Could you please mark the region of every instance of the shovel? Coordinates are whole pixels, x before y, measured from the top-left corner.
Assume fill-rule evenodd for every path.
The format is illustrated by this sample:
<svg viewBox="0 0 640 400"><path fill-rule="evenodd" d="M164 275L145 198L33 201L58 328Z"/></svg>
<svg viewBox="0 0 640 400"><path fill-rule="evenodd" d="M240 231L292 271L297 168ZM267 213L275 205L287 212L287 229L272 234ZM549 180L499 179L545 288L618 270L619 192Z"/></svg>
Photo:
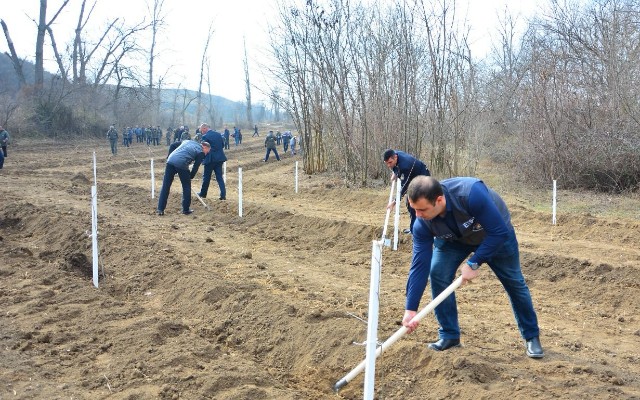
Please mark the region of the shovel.
<svg viewBox="0 0 640 400"><path fill-rule="evenodd" d="M449 286L434 299L418 313L414 316L413 321L419 321L432 311L462 284L462 277L460 276ZM365 369L366 359L357 366L335 384L333 388L336 393L349 382L354 379L357 375ZM375 355L376 359L384 351L406 334L408 330L406 327L402 326L377 349Z"/></svg>

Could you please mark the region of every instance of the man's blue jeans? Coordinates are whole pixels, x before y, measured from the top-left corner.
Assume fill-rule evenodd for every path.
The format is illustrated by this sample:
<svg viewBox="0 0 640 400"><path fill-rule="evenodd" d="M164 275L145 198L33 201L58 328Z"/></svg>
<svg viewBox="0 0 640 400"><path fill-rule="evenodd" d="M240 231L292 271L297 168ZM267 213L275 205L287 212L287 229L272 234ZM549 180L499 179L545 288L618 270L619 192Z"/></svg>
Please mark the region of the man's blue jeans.
<svg viewBox="0 0 640 400"><path fill-rule="evenodd" d="M220 198L226 198L226 189L222 171L223 162L216 161L209 164L204 165L203 179L201 189L199 195L202 197L206 197L207 195L212 173L213 172L215 173L216 179L220 189Z"/></svg>
<svg viewBox="0 0 640 400"><path fill-rule="evenodd" d="M497 252L488 264L500 281L507 292L518 327L523 338L527 340L539 335L539 328L536 314L534 310L530 293L521 270L517 238L512 230L508 239ZM458 242L435 239L430 274L432 293L432 298L436 297L453 282L457 270L460 264L478 247L462 244ZM440 327L438 336L443 339L459 339L460 333L455 293L453 293L442 302L434 311Z"/></svg>
<svg viewBox="0 0 640 400"><path fill-rule="evenodd" d="M169 195L170 189L176 173L178 175L182 185L182 211L184 212L190 209L191 199L191 182L190 171L187 169L177 169L174 165L167 163L166 166L162 186L159 197L158 206L158 211L164 211L166 207Z"/></svg>

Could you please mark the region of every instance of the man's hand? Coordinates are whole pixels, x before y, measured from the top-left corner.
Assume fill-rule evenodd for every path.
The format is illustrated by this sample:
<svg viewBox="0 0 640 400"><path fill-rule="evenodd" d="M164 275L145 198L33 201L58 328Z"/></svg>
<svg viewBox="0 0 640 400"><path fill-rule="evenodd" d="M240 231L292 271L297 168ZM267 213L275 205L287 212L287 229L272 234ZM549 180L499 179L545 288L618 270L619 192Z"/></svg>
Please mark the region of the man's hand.
<svg viewBox="0 0 640 400"><path fill-rule="evenodd" d="M402 321L402 325L407 328L407 333L412 333L418 327L419 323L419 321L412 321L415 316L418 312L410 310L405 310L405 312Z"/></svg>
<svg viewBox="0 0 640 400"><path fill-rule="evenodd" d="M397 178L396 174L392 172L391 175L390 179L392 182L396 180Z"/></svg>
<svg viewBox="0 0 640 400"><path fill-rule="evenodd" d="M461 275L463 279L462 285L463 283L463 285L471 281L479 275L479 269L475 270L472 270L470 266L465 262L461 268Z"/></svg>
<svg viewBox="0 0 640 400"><path fill-rule="evenodd" d="M387 209L392 209L395 205L396 203L395 199L391 201L386 208Z"/></svg>

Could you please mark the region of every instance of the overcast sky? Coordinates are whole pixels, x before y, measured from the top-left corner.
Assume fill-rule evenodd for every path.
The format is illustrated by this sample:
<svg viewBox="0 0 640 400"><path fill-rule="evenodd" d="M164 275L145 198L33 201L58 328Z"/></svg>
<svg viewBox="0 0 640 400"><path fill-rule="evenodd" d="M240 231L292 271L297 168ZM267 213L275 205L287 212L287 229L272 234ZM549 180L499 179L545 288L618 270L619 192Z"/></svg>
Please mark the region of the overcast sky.
<svg viewBox="0 0 640 400"><path fill-rule="evenodd" d="M179 83L190 89L197 89L200 70L200 63L209 25L213 21L214 30L210 50L212 82L211 93L241 102L245 97L243 59L243 37L246 41L249 55L250 75L252 81L258 81L264 76L259 64L268 50L267 22L275 17L278 0L165 0L163 9L166 25L160 37L159 54L156 77L169 69L166 85L176 87ZM497 26L497 11L503 11L506 5L514 12L529 16L536 10L536 0L459 0L458 16L467 15L473 28L473 40L480 51L489 51L490 34ZM40 2L36 0L0 0L1 17L5 20L19 55L33 62L36 34L36 24L32 21L37 18ZM122 16L130 25L148 15L145 0L98 0L96 8L90 21L94 21L94 29L100 29L106 20ZM53 26L54 34L60 50L71 40L77 21L81 0L71 0ZM48 0L48 20L64 1L62 0ZM52 71L58 69L52 62L52 52L45 50L45 57L51 61L44 68ZM0 52L9 51L3 34L0 38ZM254 102L267 97L253 91ZM371 0L383 5L386 0ZM87 0L90 5L94 0Z"/></svg>

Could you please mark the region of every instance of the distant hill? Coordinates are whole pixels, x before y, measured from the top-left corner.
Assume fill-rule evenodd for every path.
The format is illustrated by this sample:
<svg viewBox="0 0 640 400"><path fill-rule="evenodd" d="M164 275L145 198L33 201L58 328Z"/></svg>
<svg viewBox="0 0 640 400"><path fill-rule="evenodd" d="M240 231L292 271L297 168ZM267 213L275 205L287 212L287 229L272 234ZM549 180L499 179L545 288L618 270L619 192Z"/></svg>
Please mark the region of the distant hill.
<svg viewBox="0 0 640 400"><path fill-rule="evenodd" d="M246 118L246 112L244 102L236 102L220 96L214 95L203 94L202 102L203 106L209 106L209 96L217 118L221 118L225 123L238 123L243 122ZM14 95L19 89L19 81L8 53L0 53L0 94L5 94ZM175 102L176 109L182 110L182 104L189 103L188 100L184 103L183 98L192 99L196 97L198 91L179 89L162 89L161 109L166 112L172 110ZM264 105L260 104L252 105L252 114L254 121L259 122L271 119L271 113ZM28 84L34 82L34 64L25 60L23 67L23 73ZM194 99L186 109L186 113L195 118L197 114L197 103ZM45 71L45 81L49 82L55 75ZM208 115L202 115L202 119L209 119ZM220 121L210 121L211 124L216 124Z"/></svg>

